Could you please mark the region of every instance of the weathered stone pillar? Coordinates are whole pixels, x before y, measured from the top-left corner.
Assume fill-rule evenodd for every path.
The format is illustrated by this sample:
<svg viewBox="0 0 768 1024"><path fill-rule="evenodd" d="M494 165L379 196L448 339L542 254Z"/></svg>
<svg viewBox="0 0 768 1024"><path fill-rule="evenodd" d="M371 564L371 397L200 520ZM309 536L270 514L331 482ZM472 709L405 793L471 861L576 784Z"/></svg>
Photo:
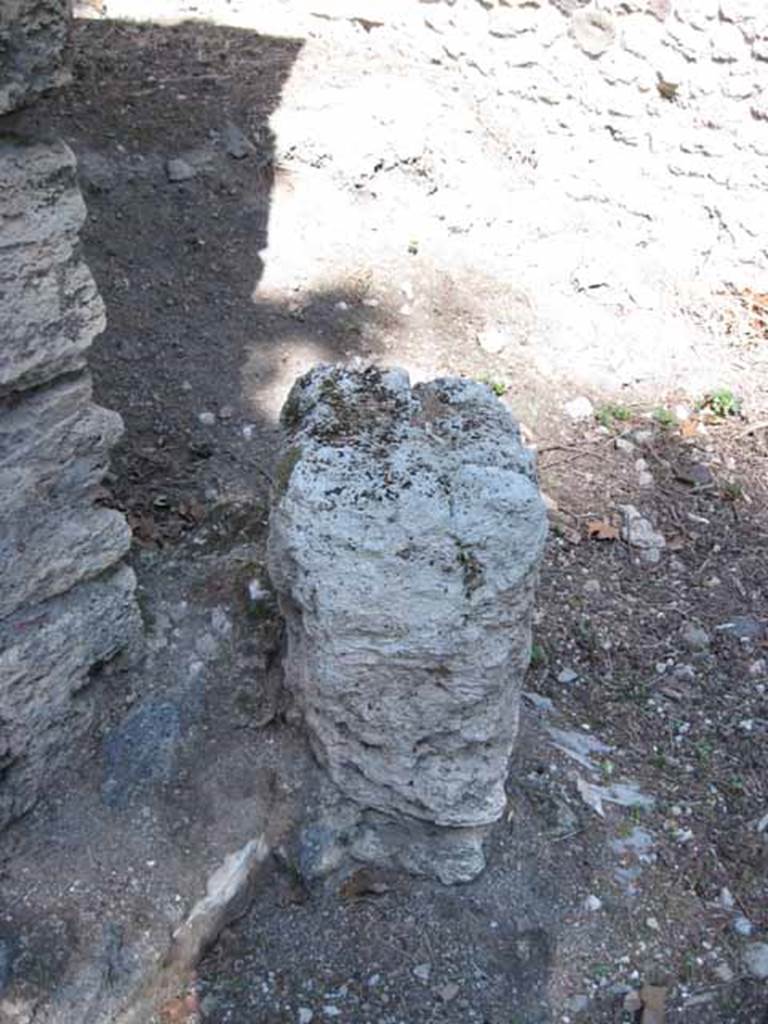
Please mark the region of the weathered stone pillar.
<svg viewBox="0 0 768 1024"><path fill-rule="evenodd" d="M411 388L405 372L320 366L296 382L282 412L287 438L276 473L269 537L269 567L287 626L286 678L304 717L313 749L341 794L362 811L349 842L360 859L396 863L452 881L470 878L483 867L481 843L485 830L503 814L508 759L517 733L520 683L528 663L534 585L546 532L546 517L535 479L531 455L522 447L516 423L484 384L449 378Z"/></svg>
<svg viewBox="0 0 768 1024"><path fill-rule="evenodd" d="M93 404L85 353L105 323L103 304L89 270L80 255L78 233L86 213L76 180L74 155L62 141L20 138L0 118L0 828L30 808L60 766L73 763L73 749L93 721L93 671L135 640L140 629L133 572L118 563L130 545L130 531L122 513L97 505L97 488L108 467L108 451L123 431L120 417ZM0 115L7 114L68 78L65 57L70 7L68 0L8 0L0 5Z"/></svg>

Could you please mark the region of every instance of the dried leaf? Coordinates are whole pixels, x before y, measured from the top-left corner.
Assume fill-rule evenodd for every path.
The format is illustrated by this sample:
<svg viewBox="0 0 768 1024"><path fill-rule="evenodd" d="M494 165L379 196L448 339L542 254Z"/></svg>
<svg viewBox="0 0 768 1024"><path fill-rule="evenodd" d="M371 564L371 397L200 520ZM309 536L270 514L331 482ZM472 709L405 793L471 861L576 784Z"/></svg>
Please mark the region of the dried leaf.
<svg viewBox="0 0 768 1024"><path fill-rule="evenodd" d="M667 992L667 987L643 984L640 993L640 997L643 1004L643 1010L641 1018L641 1024L665 1024L665 1007Z"/></svg>
<svg viewBox="0 0 768 1024"><path fill-rule="evenodd" d="M606 521L594 520L587 523L587 528L589 537L600 541L610 541L619 539L619 529Z"/></svg>
<svg viewBox="0 0 768 1024"><path fill-rule="evenodd" d="M340 886L339 893L342 898L352 900L359 899L366 896L381 895L389 891L391 886L372 870L368 868L361 868L350 875Z"/></svg>
<svg viewBox="0 0 768 1024"><path fill-rule="evenodd" d="M680 433L683 438L691 438L696 436L700 432L701 426L700 420L696 417L690 417L682 422L680 425Z"/></svg>
<svg viewBox="0 0 768 1024"><path fill-rule="evenodd" d="M159 536L156 524L153 518L147 515L139 513L129 513L127 517L130 526L134 536L139 543L146 544L157 543Z"/></svg>

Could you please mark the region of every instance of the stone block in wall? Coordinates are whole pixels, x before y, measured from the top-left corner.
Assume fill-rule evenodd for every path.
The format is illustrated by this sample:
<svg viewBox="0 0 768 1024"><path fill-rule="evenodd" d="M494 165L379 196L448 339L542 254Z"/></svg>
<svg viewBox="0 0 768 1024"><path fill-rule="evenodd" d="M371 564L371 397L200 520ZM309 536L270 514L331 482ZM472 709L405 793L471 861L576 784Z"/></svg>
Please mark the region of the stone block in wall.
<svg viewBox="0 0 768 1024"><path fill-rule="evenodd" d="M68 56L69 28L71 20L71 0L3 0L0 4L0 115L10 112L29 103L45 91L65 84L69 79Z"/></svg>
<svg viewBox="0 0 768 1024"><path fill-rule="evenodd" d="M85 218L85 206L76 181L76 162L72 152L62 141L31 141L8 135L0 137L0 305L3 311L3 344L0 348L0 395L36 386L62 374L85 368L85 351L105 326L104 307L91 274L79 253L78 232Z"/></svg>
<svg viewBox="0 0 768 1024"><path fill-rule="evenodd" d="M6 522L35 504L41 507L61 507L78 494L92 494L108 469L109 450L122 434L122 421L120 416L93 403L90 375L83 373L73 377L65 377L47 386L0 400L0 522Z"/></svg>
<svg viewBox="0 0 768 1024"><path fill-rule="evenodd" d="M457 861L468 878L482 867L479 832L503 814L508 760L517 732L520 684L529 660L533 592L546 532L546 516L535 478L532 460L509 413L484 384L451 378L411 387L404 371L371 369L359 372L323 365L296 383L282 415L290 431L277 472L269 538L269 567L287 625L286 678L304 716L314 750L340 792L360 808L387 817L391 823L380 835L406 832L415 858L415 824L422 824L420 864L435 858L432 873L454 882ZM382 848L367 835L365 848Z"/></svg>
<svg viewBox="0 0 768 1024"><path fill-rule="evenodd" d="M55 772L72 761L72 750L93 723L93 698L88 688L94 667L108 661L139 637L140 620L134 597L135 579L132 569L121 567L94 580L79 584L63 595L21 610L0 624L0 829L30 808Z"/></svg>
<svg viewBox="0 0 768 1024"><path fill-rule="evenodd" d="M91 506L83 499L63 508L41 506L0 525L0 619L23 607L67 591L78 582L98 575L125 555L130 547L131 533L124 515L116 510Z"/></svg>
<svg viewBox="0 0 768 1024"><path fill-rule="evenodd" d="M0 401L0 620L23 606L63 592L79 581L96 575L119 560L130 547L130 531L123 515L114 510L94 506L95 489L108 467L108 451L123 431L120 416L92 404L89 376L83 374Z"/></svg>
<svg viewBox="0 0 768 1024"><path fill-rule="evenodd" d="M95 667L109 660L138 637L140 625L132 570L114 567L129 548L130 530L121 512L99 506L97 488L107 469L109 450L123 432L120 416L94 405L86 359L87 348L104 325L103 305L89 270L79 254L78 232L86 212L76 181L74 156L63 142L25 139L9 134L0 137L0 307L3 316L0 346L0 828L32 806L53 775L65 765L76 766L75 749L93 721L94 691L88 688Z"/></svg>

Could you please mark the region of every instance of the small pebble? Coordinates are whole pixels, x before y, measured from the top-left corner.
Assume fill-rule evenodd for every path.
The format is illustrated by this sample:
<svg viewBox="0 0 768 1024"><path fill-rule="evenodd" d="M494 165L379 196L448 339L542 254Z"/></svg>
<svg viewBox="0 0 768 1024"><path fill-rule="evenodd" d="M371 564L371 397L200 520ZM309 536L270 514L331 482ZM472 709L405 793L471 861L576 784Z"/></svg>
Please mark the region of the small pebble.
<svg viewBox="0 0 768 1024"><path fill-rule="evenodd" d="M309 1024L313 1021L314 1015L312 1010L306 1007L300 1007L298 1010L298 1024Z"/></svg>
<svg viewBox="0 0 768 1024"><path fill-rule="evenodd" d="M200 423L206 426L212 426L216 424L216 419L215 415L211 412L206 411L202 412L198 415L198 419Z"/></svg>
<svg viewBox="0 0 768 1024"><path fill-rule="evenodd" d="M450 981L436 990L437 994L442 1001L442 1002L447 1003L453 1000L458 995L459 989L459 985Z"/></svg>
<svg viewBox="0 0 768 1024"><path fill-rule="evenodd" d="M753 931L753 926L750 920L742 914L735 917L732 923L732 927L735 932L740 935L746 937L751 935Z"/></svg>
<svg viewBox="0 0 768 1024"><path fill-rule="evenodd" d="M599 897L593 894L589 894L583 901L583 907L586 911L591 912L599 911L602 907L602 902Z"/></svg>
<svg viewBox="0 0 768 1024"><path fill-rule="evenodd" d="M592 403L586 396L580 396L571 400L565 404L564 409L567 415L571 420L578 421L592 419L594 416L594 408Z"/></svg>
<svg viewBox="0 0 768 1024"><path fill-rule="evenodd" d="M681 639L691 651L698 652L705 651L709 648L710 642L710 638L707 632L703 627L691 622L686 622L680 630Z"/></svg>
<svg viewBox="0 0 768 1024"><path fill-rule="evenodd" d="M428 963L423 963L414 967L412 972L417 979L426 984L429 980L431 973L431 965Z"/></svg>
<svg viewBox="0 0 768 1024"><path fill-rule="evenodd" d="M718 964L713 968L713 972L716 978L722 982L727 984L733 981L735 976L733 970L728 964L723 962Z"/></svg>
<svg viewBox="0 0 768 1024"><path fill-rule="evenodd" d="M167 177L170 182L182 182L190 179L195 176L195 170L183 159L178 158L176 159L169 159L166 163L166 171Z"/></svg>
<svg viewBox="0 0 768 1024"><path fill-rule="evenodd" d="M732 910L735 905L734 897L728 888L725 887L721 889L719 899L720 905L725 909Z"/></svg>
<svg viewBox="0 0 768 1024"><path fill-rule="evenodd" d="M578 680L579 676L575 670L569 667L564 667L557 676L557 681L562 684L568 685Z"/></svg>
<svg viewBox="0 0 768 1024"><path fill-rule="evenodd" d="M744 963L747 969L752 976L761 980L768 979L768 943L762 942L756 942L747 946L744 952Z"/></svg>

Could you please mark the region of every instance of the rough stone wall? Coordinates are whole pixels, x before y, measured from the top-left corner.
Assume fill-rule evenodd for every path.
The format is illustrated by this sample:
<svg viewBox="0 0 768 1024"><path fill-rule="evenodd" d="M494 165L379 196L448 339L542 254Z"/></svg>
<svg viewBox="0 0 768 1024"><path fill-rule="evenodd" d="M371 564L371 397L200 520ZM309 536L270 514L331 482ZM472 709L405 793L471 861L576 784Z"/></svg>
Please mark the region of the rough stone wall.
<svg viewBox="0 0 768 1024"><path fill-rule="evenodd" d="M471 877L482 867L481 830L503 814L508 759L517 733L520 683L528 665L534 584L546 532L546 516L528 454L511 415L484 384L450 378L412 387L403 371L352 371L324 365L297 382L283 411L290 432L277 474L269 537L269 566L287 624L286 678L302 711L314 749L339 791L361 809L383 814L384 827L364 829L365 860L374 847L384 858L393 823L418 822L438 827L422 837L421 867L448 880Z"/></svg>
<svg viewBox="0 0 768 1024"><path fill-rule="evenodd" d="M0 115L8 113L28 103L47 90L65 84L70 77L65 54L68 47L72 0L2 0L0 7Z"/></svg>
<svg viewBox="0 0 768 1024"><path fill-rule="evenodd" d="M109 450L123 431L120 416L93 404L85 352L105 324L103 304L88 268L80 256L78 236L86 211L76 180L74 155L62 141L21 138L4 129L0 118L0 527L0 828L29 809L55 771L73 760L73 747L93 721L94 701L88 686L96 669L136 639L140 628L133 571L118 564L130 545L130 531L122 513L97 505L97 488L107 469ZM39 92L67 77L61 64L68 6L62 3L10 3L0 17L6 61L0 69L0 111L23 104Z"/></svg>
<svg viewBox="0 0 768 1024"><path fill-rule="evenodd" d="M587 4L579 0L435 0L422 5L435 60L465 63L485 86L484 114L513 145L510 189L521 194L535 188L534 200L513 211L529 269L552 230L563 230L565 259L587 230L593 238L594 260L584 259L578 289L606 288L606 282L620 282L612 298L643 307L668 289L672 281L703 278L759 288L768 264L768 209L762 199L768 186L768 9L762 0L610 0ZM579 233L578 210L585 216Z"/></svg>

